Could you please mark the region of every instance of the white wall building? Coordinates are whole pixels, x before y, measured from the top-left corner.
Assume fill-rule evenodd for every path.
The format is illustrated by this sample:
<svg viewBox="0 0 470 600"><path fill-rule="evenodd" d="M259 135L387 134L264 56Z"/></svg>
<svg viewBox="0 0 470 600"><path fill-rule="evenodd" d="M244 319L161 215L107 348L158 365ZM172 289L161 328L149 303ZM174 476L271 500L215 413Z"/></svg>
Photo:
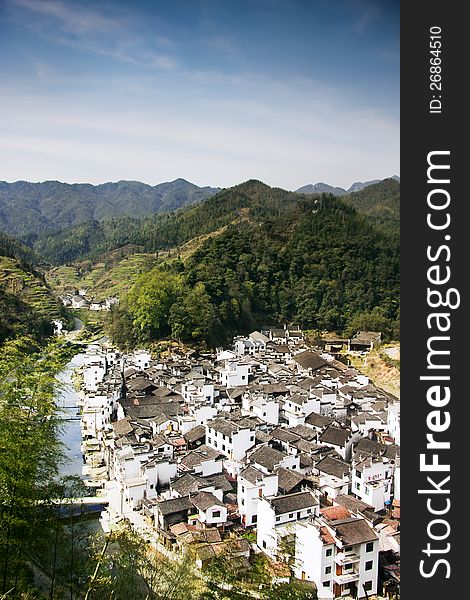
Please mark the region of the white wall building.
<svg viewBox="0 0 470 600"><path fill-rule="evenodd" d="M256 525L257 521L257 506L260 498L264 496L275 496L278 492L278 474L267 474L250 465L241 471L237 478L238 482L237 497L237 501L241 518L242 524L246 526Z"/></svg>
<svg viewBox="0 0 470 600"><path fill-rule="evenodd" d="M329 600L346 596L357 598L367 598L377 593L378 566L379 560L379 543L377 534L362 518L349 518L330 522L321 517L298 523L296 533L295 574L297 578L315 582L317 587L319 600Z"/></svg>
<svg viewBox="0 0 470 600"><path fill-rule="evenodd" d="M281 539L288 535L294 535L297 522L319 514L319 503L317 499L311 491L307 491L281 496L269 497L260 497L257 508L257 545L262 551L273 559L277 558L280 552L279 544Z"/></svg>
<svg viewBox="0 0 470 600"><path fill-rule="evenodd" d="M382 511L391 500L392 492L393 473L394 467L388 459L380 457L379 459L369 457L357 463L353 463L351 492L356 496L374 508L375 511Z"/></svg>

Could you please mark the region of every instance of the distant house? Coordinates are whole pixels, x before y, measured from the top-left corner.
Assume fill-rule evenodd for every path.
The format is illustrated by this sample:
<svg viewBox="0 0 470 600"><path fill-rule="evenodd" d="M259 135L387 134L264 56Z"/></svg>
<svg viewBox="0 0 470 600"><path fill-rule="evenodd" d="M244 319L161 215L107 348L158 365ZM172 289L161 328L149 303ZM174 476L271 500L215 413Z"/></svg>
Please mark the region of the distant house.
<svg viewBox="0 0 470 600"><path fill-rule="evenodd" d="M257 545L264 553L274 559L278 558L281 553L280 542L282 538L294 534L296 522L319 515L319 502L311 490L298 493L272 497L261 497L258 502L257 539Z"/></svg>
<svg viewBox="0 0 470 600"><path fill-rule="evenodd" d="M349 351L354 352L369 352L379 346L381 342L381 332L360 331L350 340L349 345Z"/></svg>

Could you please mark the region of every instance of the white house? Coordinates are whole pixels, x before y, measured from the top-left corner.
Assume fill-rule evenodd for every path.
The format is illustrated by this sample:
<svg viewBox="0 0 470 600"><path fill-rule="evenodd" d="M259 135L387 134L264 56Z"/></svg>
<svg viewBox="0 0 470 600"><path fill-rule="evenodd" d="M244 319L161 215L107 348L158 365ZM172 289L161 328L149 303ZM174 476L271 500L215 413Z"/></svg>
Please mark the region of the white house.
<svg viewBox="0 0 470 600"><path fill-rule="evenodd" d="M346 596L357 598L365 598L377 594L378 565L379 561L379 542L377 534L363 518L348 518L331 521L322 517L297 523L295 546L295 574L297 578L315 582L319 600L329 600Z"/></svg>
<svg viewBox="0 0 470 600"><path fill-rule="evenodd" d="M194 496L190 496L190 500L197 510L197 515L190 515L187 521L191 524L196 524L197 521L205 526L219 526L224 524L227 520L228 509L225 504L218 499L212 492L202 491Z"/></svg>
<svg viewBox="0 0 470 600"><path fill-rule="evenodd" d="M295 534L296 522L319 514L319 502L311 490L282 496L266 497L260 497L258 501L257 512L257 545L263 552L275 560L280 553L279 543L282 537Z"/></svg>
<svg viewBox="0 0 470 600"><path fill-rule="evenodd" d="M242 414L251 415L255 416L269 424L276 425L279 423L279 404L275 399L264 393L249 394L248 392L243 394L242 399Z"/></svg>
<svg viewBox="0 0 470 600"><path fill-rule="evenodd" d="M246 364L241 364L236 360L232 360L226 359L224 366L220 370L220 381L223 386L229 388L243 386L247 385L249 380L249 375L251 371L250 365Z"/></svg>
<svg viewBox="0 0 470 600"><path fill-rule="evenodd" d="M351 492L356 496L374 508L375 511L381 511L390 503L392 495L392 489L394 465L386 458L369 457L359 462L353 462L352 477L352 485Z"/></svg>
<svg viewBox="0 0 470 600"><path fill-rule="evenodd" d="M307 416L313 412L320 413L320 398L316 395L312 394L306 395L294 394L289 396L285 399L283 407L284 411L284 416L288 422L288 426L295 426L299 424L304 424Z"/></svg>
<svg viewBox="0 0 470 600"><path fill-rule="evenodd" d="M267 474L262 472L254 466L249 465L239 473L237 479L238 483L237 494L237 501L242 523L245 527L257 524L257 507L259 499L264 496L275 496L278 492L278 474Z"/></svg>
<svg viewBox="0 0 470 600"><path fill-rule="evenodd" d="M186 454L181 460L179 464L179 470L183 472L188 471L205 477L211 475L222 472L223 460L223 455L217 450L206 445L202 445Z"/></svg>
<svg viewBox="0 0 470 600"><path fill-rule="evenodd" d="M348 494L350 479L350 466L345 462L329 456L327 456L315 464L314 472L316 472L319 478L318 487L324 498L328 501L334 500L339 495L344 494Z"/></svg>
<svg viewBox="0 0 470 600"><path fill-rule="evenodd" d="M222 453L228 458L232 460L239 461L244 458L248 449L255 445L255 431L246 425L237 423L223 417L220 417L206 424L206 444Z"/></svg>
<svg viewBox="0 0 470 600"><path fill-rule="evenodd" d="M388 405L388 430L389 434L394 440L395 444L400 445L400 402L396 402Z"/></svg>

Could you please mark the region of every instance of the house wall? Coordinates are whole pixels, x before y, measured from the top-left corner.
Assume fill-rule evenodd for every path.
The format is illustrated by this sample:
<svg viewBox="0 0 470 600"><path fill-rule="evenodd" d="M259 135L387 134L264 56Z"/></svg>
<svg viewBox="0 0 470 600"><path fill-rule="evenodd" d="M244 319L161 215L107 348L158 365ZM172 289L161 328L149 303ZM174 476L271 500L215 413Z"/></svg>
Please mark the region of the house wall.
<svg viewBox="0 0 470 600"><path fill-rule="evenodd" d="M318 600L330 600L334 597L333 590L333 574L335 570L335 564L334 560L335 550L334 544L324 545L320 537L317 529L310 523L298 523L296 530L295 557L295 576L299 579L304 579L308 581L313 581L317 587ZM326 571L329 566L331 571L328 575ZM324 583L330 584L325 587ZM326 556L329 552L330 556Z"/></svg>

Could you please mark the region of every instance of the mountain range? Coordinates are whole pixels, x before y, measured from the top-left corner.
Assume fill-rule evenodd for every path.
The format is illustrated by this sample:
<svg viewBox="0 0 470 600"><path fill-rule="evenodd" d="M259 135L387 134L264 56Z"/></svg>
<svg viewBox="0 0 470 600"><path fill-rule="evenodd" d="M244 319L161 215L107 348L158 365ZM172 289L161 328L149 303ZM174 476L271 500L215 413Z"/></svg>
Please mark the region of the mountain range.
<svg viewBox="0 0 470 600"><path fill-rule="evenodd" d="M354 182L347 190L340 187L335 187L322 182L314 184L308 184L297 189L297 193L311 194L326 193L330 193L336 196L341 196L360 191L372 185L379 183L385 180L376 179L364 182ZM400 178L395 175L390 178L399 182Z"/></svg>
<svg viewBox="0 0 470 600"><path fill-rule="evenodd" d="M94 185L85 183L69 184L53 181L38 183L19 181L12 183L0 182L0 230L25 238L29 235L48 230L71 226L90 220L99 221L123 215L141 217L151 214L170 211L199 202L218 192L220 188L199 187L183 179L151 186L137 181L123 181Z"/></svg>
<svg viewBox="0 0 470 600"><path fill-rule="evenodd" d="M96 185L84 183L69 184L53 181L34 183L19 181L12 183L0 181L0 230L19 237L28 243L42 232L78 225L87 221L101 221L122 216L130 216L136 218L176 210L185 206L196 204L219 192L221 188L213 187L200 187L181 178L170 182L162 183L152 186L136 181L121 181ZM331 193L338 197L364 189L380 180L354 183L348 190L323 183L309 184L298 189L298 193L312 194L321 193Z"/></svg>

